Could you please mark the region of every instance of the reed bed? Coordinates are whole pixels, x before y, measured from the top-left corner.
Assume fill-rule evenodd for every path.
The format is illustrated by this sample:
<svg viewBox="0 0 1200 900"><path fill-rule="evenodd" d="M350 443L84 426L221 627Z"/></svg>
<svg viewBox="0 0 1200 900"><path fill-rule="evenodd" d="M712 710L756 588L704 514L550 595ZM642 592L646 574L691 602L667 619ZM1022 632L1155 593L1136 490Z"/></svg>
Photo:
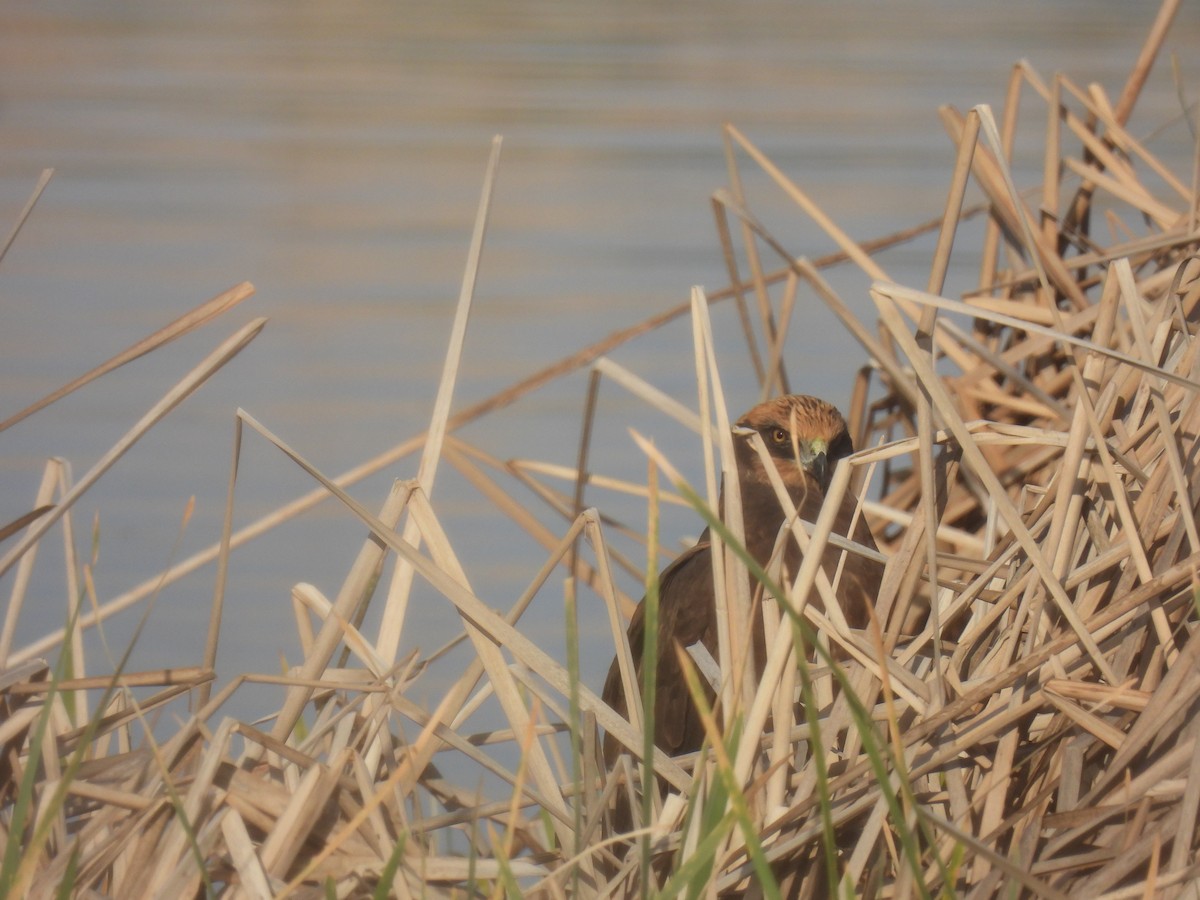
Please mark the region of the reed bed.
<svg viewBox="0 0 1200 900"><path fill-rule="evenodd" d="M1196 172L1172 173L1125 126L1176 7L1166 2L1121 97L1015 65L1000 125L987 107L941 113L958 155L941 219L866 245L853 240L735 126L725 129L731 183L712 197L731 285L613 334L473 406L454 411L453 394L500 148L494 146L434 413L427 430L349 472L329 477L248 412L238 410L223 540L118 598L97 598L86 561L70 560L80 602L64 629L19 649L12 644L37 546L56 525L70 534L73 504L144 432L257 335L261 319L237 329L77 483L52 462L25 516L0 531L8 600L0 645L0 896L173 896L831 896L1114 897L1197 896L1200 802L1200 597L1198 340L1200 269ZM745 564L779 601L764 679L736 678L736 657L717 660L721 702L711 716L713 741L694 758L669 759L647 745L637 704L628 722L605 705L579 671L579 603L604 603L614 654L628 656L624 627L637 595L621 572L659 569L655 516L662 502L690 502L712 525L719 474L729 469L728 420L708 310L716 303L736 303L764 396L785 386L784 338L805 303L825 303L864 348L848 418L859 452L836 471L830 494L856 492L888 566L869 629L853 632L839 617L830 583L815 565L781 585L739 553L736 530L721 531L731 572ZM284 674L242 673L213 688L229 554L331 496L359 518L365 539L335 598L298 583L290 598L304 658ZM192 665L162 672L127 672L128 650L105 676L88 676L79 635L210 562L216 562L211 628ZM429 499L441 463L452 466L546 548L524 593L497 611L477 594ZM589 370L577 464L495 458L455 432L549 382ZM649 473L641 484L607 475L591 454L597 390L607 380L699 433L706 453L705 485L689 487L666 455L641 438ZM399 654L418 577L453 605L473 659L429 709L412 701L438 652ZM615 348L690 315L699 392L694 405L667 396L606 356ZM313 479L313 491L245 528L233 529L239 452L245 440L264 440ZM763 175L839 245L833 257L808 261L754 216L742 182ZM1019 190L1009 168L1019 101L1044 106L1044 183ZM226 312L252 292L243 284L0 426L0 430L116 366ZM566 661L525 635L521 616L538 593L563 591ZM923 234L935 237L928 281L917 288L893 282L876 253ZM964 252L966 216L981 210L978 286L953 299L943 295L953 254ZM352 483L418 453L417 473L369 508L345 493ZM862 322L822 273L848 261L868 277L877 320ZM230 698L251 681L281 685L282 707L254 724L225 714ZM621 493L645 497L650 525L623 525L583 501ZM789 529L814 558L833 537L824 518ZM563 517L556 531L507 489L524 483ZM146 724L160 707L187 700L189 712L167 736ZM620 531L645 539L647 562L620 556L609 542ZM597 750L602 729L630 750L609 772ZM749 607L736 589L725 600L732 634ZM635 830L617 833L612 812L623 801L634 812ZM383 607L377 632L363 632L367 606ZM491 710L504 727L476 728L480 710ZM482 777L503 789L481 794Z"/></svg>

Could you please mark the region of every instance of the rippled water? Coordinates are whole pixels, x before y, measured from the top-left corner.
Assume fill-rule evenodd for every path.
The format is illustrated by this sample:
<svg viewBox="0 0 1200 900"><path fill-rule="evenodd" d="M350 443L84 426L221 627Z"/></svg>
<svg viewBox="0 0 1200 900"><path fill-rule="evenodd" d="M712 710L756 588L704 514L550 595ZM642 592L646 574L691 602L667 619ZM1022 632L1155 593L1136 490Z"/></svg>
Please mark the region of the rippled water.
<svg viewBox="0 0 1200 900"><path fill-rule="evenodd" d="M43 167L55 167L55 178L0 269L0 419L233 283L251 279L259 294L231 317L111 376L0 436L0 522L29 508L44 457L68 458L77 478L178 378L236 325L260 314L271 319L261 338L137 446L78 505L76 544L86 553L93 514L99 512L98 596L106 600L218 537L236 408L245 407L330 474L339 472L422 430L433 401L492 134L504 134L504 152L455 407L461 408L616 329L686 299L690 286L725 284L708 195L726 182L720 125L733 121L856 237L873 237L940 214L953 153L935 114L939 103L1000 105L1011 64L1025 56L1047 77L1058 69L1117 94L1149 27L1153 5L1122 2L709 2L281 3L60 2L0 6L0 223L13 222ZM330 504L248 546L234 562L220 670L277 669L280 655L297 658L287 596L292 583L309 580L333 596L363 531ZM444 466L434 498L480 595L505 606L539 567L543 553ZM578 372L463 433L489 453L573 462L586 375ZM135 665L198 663L212 586L212 567L164 590ZM788 358L794 386L844 402L862 354L828 317L813 311L792 334ZM645 464L624 431L631 422L685 455L692 446L680 431L660 425L616 389L605 389L596 469L639 476ZM308 477L256 439L247 439L238 490L238 525L309 489ZM622 347L615 358L686 402L694 393L686 322L656 338ZM17 640L18 647L62 621L66 592L55 541L47 541ZM748 183L756 210L796 252L816 257L832 246L757 174ZM1167 59L1158 62L1132 125L1144 134L1179 114ZM754 402L753 380L726 313L717 312L727 386L737 409ZM1167 44L1179 54L1185 91L1196 97L1200 20L1187 3ZM439 598L419 593L407 645L434 646L453 624ZM896 277L922 286L928 257L914 250L892 253L885 262ZM1030 99L1021 171L1036 179L1042 113ZM557 586L529 628L558 653ZM376 507L390 478L416 474L410 459L354 490ZM1177 162L1188 158L1187 132L1176 122L1163 139ZM863 280L845 274L838 283L865 314ZM669 519L664 539L677 540L693 526L687 514ZM182 509L194 494L198 511L175 549ZM600 650L584 662L591 678L606 664ZM128 615L112 626L116 645L132 626Z"/></svg>

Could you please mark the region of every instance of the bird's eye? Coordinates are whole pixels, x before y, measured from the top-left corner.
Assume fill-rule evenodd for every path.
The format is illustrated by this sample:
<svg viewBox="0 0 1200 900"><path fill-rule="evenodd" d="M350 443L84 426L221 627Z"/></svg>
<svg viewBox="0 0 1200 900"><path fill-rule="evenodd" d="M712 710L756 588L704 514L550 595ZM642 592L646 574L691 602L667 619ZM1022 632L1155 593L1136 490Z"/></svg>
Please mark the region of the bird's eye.
<svg viewBox="0 0 1200 900"><path fill-rule="evenodd" d="M772 431L771 436L773 443L780 445L784 445L788 443L790 439L789 433L785 430L780 428L777 428Z"/></svg>

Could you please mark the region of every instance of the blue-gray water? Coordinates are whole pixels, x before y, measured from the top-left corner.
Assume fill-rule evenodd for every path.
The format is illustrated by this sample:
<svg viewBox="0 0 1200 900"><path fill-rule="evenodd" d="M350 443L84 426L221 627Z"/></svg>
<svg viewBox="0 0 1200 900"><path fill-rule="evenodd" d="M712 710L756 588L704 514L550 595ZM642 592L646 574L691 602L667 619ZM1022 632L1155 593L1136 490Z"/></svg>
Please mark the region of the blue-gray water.
<svg viewBox="0 0 1200 900"><path fill-rule="evenodd" d="M954 154L935 113L939 103L1000 105L1012 63L1024 56L1047 78L1060 69L1080 83L1099 82L1115 99L1148 31L1155 4L1123 2L702 2L288 3L259 0L192 4L60 2L0 6L0 227L6 234L44 166L58 173L0 269L0 419L230 285L250 279L259 294L235 313L0 434L0 523L28 509L45 457L64 456L79 477L174 382L235 326L259 314L271 319L260 339L134 448L77 506L77 544L86 555L93 515L101 521L96 584L102 602L218 538L236 407L244 407L333 475L422 430L432 408L492 134L504 134L503 156L455 406L460 408L614 330L686 299L691 285L725 285L708 196L726 181L720 126L733 121L853 235L868 239L940 214ZM329 503L242 550L231 574L219 665L221 677L297 659L288 589L309 580L333 597L363 534L350 516ZM476 589L491 605L506 607L538 569L545 554L443 465L434 499ZM587 373L575 373L463 433L490 454L573 463ZM213 580L212 566L163 591L133 668L199 663ZM793 386L844 403L862 352L808 296L804 327L792 328L787 358ZM627 423L650 433L695 476L694 445L679 428L662 426L617 388L604 388L595 469L644 479L645 462L626 435ZM251 436L240 469L237 520L242 525L313 486L290 462ZM694 397L689 327L685 322L619 350L616 359L687 403ZM18 648L61 622L66 603L59 537L47 538L18 633ZM747 163L752 205L795 253L816 257L833 246ZM754 384L729 311L717 311L724 374L735 412L754 402ZM1167 56L1159 59L1131 125L1143 135L1179 115ZM1166 46L1179 55L1185 93L1200 91L1200 16L1186 2ZM444 600L424 589L416 599L406 646L435 647L455 625ZM1029 185L1041 170L1043 105L1026 92L1019 171ZM552 579L527 629L562 657L560 582ZM884 260L897 279L924 286L928 249L895 252ZM391 478L415 475L413 458L353 490L375 507ZM1177 120L1160 140L1175 165L1188 160L1189 136ZM836 277L849 302L866 315L865 280L848 273ZM608 660L599 637L583 662L594 683ZM673 542L696 527L687 514L669 517L663 539ZM276 693L246 693L238 712L275 708ZM198 511L174 551L183 506L194 494ZM118 648L135 620L127 614L108 627ZM956 276L967 285L975 260L964 246ZM584 596L585 621L599 627L598 600ZM639 504L613 504L638 526Z"/></svg>

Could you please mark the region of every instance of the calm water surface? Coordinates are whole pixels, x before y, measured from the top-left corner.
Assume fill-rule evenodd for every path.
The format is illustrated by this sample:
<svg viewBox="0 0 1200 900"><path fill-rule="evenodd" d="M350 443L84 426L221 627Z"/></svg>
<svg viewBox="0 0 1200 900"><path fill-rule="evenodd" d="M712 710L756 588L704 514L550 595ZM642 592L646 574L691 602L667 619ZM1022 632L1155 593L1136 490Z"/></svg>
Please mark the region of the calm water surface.
<svg viewBox="0 0 1200 900"><path fill-rule="evenodd" d="M107 600L218 538L236 407L244 407L333 475L420 431L431 410L492 134L506 140L455 407L467 405L618 328L686 299L690 286L725 284L708 196L726 182L720 126L733 121L856 237L881 235L940 213L953 153L935 114L938 104L1000 104L1011 64L1026 56L1046 78L1058 69L1117 94L1149 26L1154 4L1119 2L646 2L343 2L96 3L67 1L0 6L0 220L6 233L45 166L58 173L0 269L0 419L230 285L250 279L259 294L227 319L122 370L0 436L0 522L28 509L45 457L65 457L77 478L175 381L238 324L265 314L269 326L249 349L152 432L78 504L76 545L87 553L93 516L99 515L98 597ZM363 531L330 503L243 549L231 573L220 672L273 671L298 655L288 596L293 583L309 580L333 597ZM444 465L434 499L479 594L505 607L538 569L544 554ZM587 373L574 374L462 433L491 454L573 462ZM199 663L212 586L211 566L163 590L134 667ZM863 355L830 318L814 308L788 346L793 386L844 402ZM645 463L626 435L627 424L652 434L697 476L694 444L612 387L604 391L596 469L643 479ZM246 440L236 516L242 525L312 487L306 476L259 440ZM614 358L687 403L695 395L686 322L620 349ZM46 541L18 634L17 647L61 623L66 601L60 538ZM747 167L753 206L795 252L816 257L832 245ZM754 382L728 311L717 311L724 375L736 410L754 402ZM1177 117L1179 104L1165 59L1159 61L1132 125L1142 135ZM1200 15L1187 3L1170 37L1190 98L1200 90ZM419 591L406 646L435 647L455 626L442 598ZM559 586L551 584L528 630L561 657ZM1042 107L1028 100L1021 172L1031 184L1040 168ZM884 259L895 278L923 287L929 251L912 249ZM392 478L415 475L413 458L353 489L376 507ZM1180 165L1190 151L1187 132L1176 120L1161 137L1164 155ZM849 272L835 276L847 299L866 315L865 281ZM668 518L663 539L675 542L696 526L687 513ZM583 664L593 684L608 661L600 639ZM240 710L275 708L276 694L249 692ZM603 628L594 597L586 598L585 629ZM135 619L125 615L108 628L118 647ZM191 495L198 510L180 537L180 518ZM975 262L965 251L956 275L966 285ZM642 507L612 501L636 525ZM557 533L565 526L547 511L542 520Z"/></svg>

